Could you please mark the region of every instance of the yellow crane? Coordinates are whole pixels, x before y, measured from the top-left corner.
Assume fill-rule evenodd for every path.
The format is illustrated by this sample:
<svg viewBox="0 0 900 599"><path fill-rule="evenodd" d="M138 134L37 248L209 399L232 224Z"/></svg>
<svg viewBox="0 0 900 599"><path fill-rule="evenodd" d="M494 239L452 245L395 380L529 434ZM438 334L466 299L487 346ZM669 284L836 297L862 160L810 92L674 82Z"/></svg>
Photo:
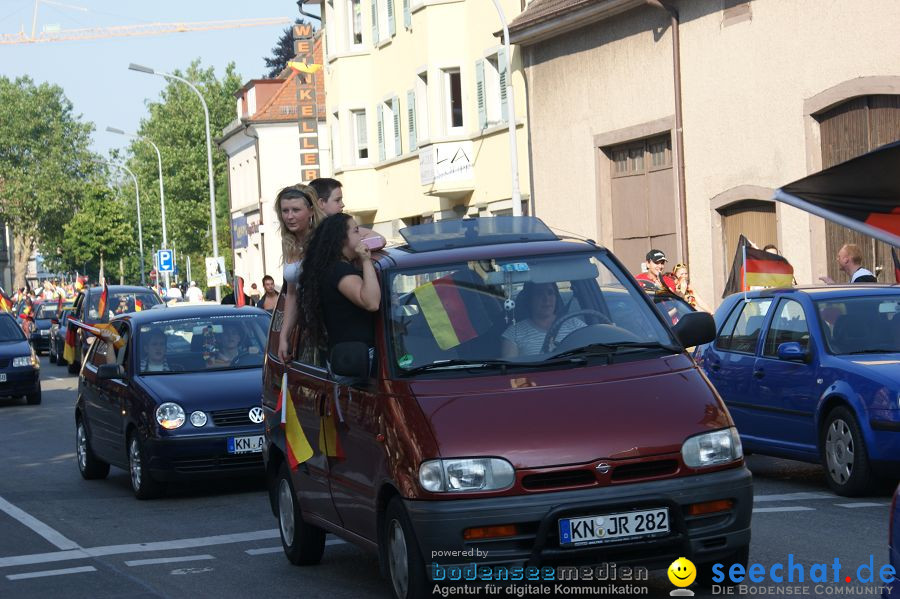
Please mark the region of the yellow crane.
<svg viewBox="0 0 900 599"><path fill-rule="evenodd" d="M9 44L26 44L48 42L70 41L137 36L147 36L198 31L207 31L290 24L294 21L288 17L280 17L192 22L150 23L131 25L74 29L64 29L48 26L41 32L36 32L38 8L40 3L50 4L81 11L88 11L83 7L69 5L51 0L35 0L31 36L23 30L13 34L0 34L0 45Z"/></svg>

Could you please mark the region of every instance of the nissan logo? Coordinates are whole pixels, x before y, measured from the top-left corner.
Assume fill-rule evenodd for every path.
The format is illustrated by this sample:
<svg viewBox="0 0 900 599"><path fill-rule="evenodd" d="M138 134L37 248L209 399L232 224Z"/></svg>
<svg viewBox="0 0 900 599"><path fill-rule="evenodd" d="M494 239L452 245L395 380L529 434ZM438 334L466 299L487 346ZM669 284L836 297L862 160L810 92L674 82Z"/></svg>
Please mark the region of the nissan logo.
<svg viewBox="0 0 900 599"><path fill-rule="evenodd" d="M250 409L248 416L251 422L256 423L262 423L264 420L264 413L262 407L254 407Z"/></svg>
<svg viewBox="0 0 900 599"><path fill-rule="evenodd" d="M596 469L599 473L604 474L608 473L610 471L610 467L609 464L605 463L601 463L596 466Z"/></svg>

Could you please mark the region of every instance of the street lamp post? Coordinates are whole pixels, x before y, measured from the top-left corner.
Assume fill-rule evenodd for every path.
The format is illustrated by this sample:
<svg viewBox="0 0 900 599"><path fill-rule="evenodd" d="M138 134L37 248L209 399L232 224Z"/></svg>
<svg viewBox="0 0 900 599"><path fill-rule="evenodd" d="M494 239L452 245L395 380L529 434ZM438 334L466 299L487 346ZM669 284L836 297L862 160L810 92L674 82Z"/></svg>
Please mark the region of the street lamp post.
<svg viewBox="0 0 900 599"><path fill-rule="evenodd" d="M163 174L161 160L161 154L157 145L150 139L109 126L105 129L109 132L123 135L149 143L153 147L156 152L158 160L159 185L160 191L160 203L162 231L162 245L164 249L168 249L167 238L167 231L165 209L164 195ZM167 290L170 285L169 271L165 272L165 286Z"/></svg>
<svg viewBox="0 0 900 599"><path fill-rule="evenodd" d="M218 264L219 255L217 241L216 213L215 200L214 178L212 158L209 113L207 105L201 93L192 83L185 79L176 75L155 70L151 68L131 63L128 69L140 72L157 75L167 78L176 80L186 84L193 90L200 99L204 112L207 148L210 201L211 229L213 252L213 256ZM216 284L215 289L216 301L221 301L221 291L220 286Z"/></svg>
<svg viewBox="0 0 900 599"><path fill-rule="evenodd" d="M512 83L512 59L507 22L502 8L498 0L493 1L502 25L503 33L503 38L507 59L507 92L508 114L509 120L508 125L510 149L510 160L512 192L512 216L522 216L521 197L519 185L516 132L516 121L514 91Z"/></svg>
<svg viewBox="0 0 900 599"><path fill-rule="evenodd" d="M133 172L124 165L105 160L104 162L114 167L122 170L129 174L133 180L135 186L136 196L137 216L139 239L139 248L141 277L141 284L146 286L144 256L142 236L142 229L140 207L139 188L137 178Z"/></svg>

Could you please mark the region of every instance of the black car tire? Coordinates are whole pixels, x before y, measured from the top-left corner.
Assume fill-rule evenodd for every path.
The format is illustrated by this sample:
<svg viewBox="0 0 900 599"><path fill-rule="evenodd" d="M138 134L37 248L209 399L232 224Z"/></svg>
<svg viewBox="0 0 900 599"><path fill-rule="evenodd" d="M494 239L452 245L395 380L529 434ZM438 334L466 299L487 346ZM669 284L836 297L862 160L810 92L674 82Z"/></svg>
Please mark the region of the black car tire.
<svg viewBox="0 0 900 599"><path fill-rule="evenodd" d="M854 414L846 406L839 406L828 412L820 437L820 447L822 462L826 472L826 482L836 494L850 497L864 495L869 491L874 480L863 435Z"/></svg>
<svg viewBox="0 0 900 599"><path fill-rule="evenodd" d="M424 561L413 529L400 497L394 497L389 503L385 512L382 550L394 596L398 599L413 599L430 595L429 580Z"/></svg>
<svg viewBox="0 0 900 599"><path fill-rule="evenodd" d="M712 579L713 575L712 568L716 563L720 563L724 565L724 570L728 571L732 564L741 564L746 572L749 561L749 545L747 545L728 556L723 559L719 559L706 563L698 563L695 565L697 573L697 582L700 587L708 589L714 585L723 583L715 583Z"/></svg>
<svg viewBox="0 0 900 599"><path fill-rule="evenodd" d="M146 466L148 461L137 431L132 431L128 438L128 450L129 472L132 488L136 498L140 500L151 499L161 496L165 489L164 484L154 479Z"/></svg>
<svg viewBox="0 0 900 599"><path fill-rule="evenodd" d="M48 359L51 364L55 364L57 360L56 354L54 353L52 345L48 350Z"/></svg>
<svg viewBox="0 0 900 599"><path fill-rule="evenodd" d="M37 390L30 393L26 395L26 401L28 405L37 405L41 404L42 399L42 395L41 388L38 386Z"/></svg>
<svg viewBox="0 0 900 599"><path fill-rule="evenodd" d="M295 565L314 565L319 563L324 552L325 542L325 532L321 529L304 521L301 512L287 463L283 462L279 470L276 487L278 510L279 530L284 552L289 561Z"/></svg>
<svg viewBox="0 0 900 599"><path fill-rule="evenodd" d="M80 472L83 478L87 480L93 480L106 478L110 469L110 465L96 457L93 452L91 446L89 433L81 418L78 418L76 422L76 461Z"/></svg>

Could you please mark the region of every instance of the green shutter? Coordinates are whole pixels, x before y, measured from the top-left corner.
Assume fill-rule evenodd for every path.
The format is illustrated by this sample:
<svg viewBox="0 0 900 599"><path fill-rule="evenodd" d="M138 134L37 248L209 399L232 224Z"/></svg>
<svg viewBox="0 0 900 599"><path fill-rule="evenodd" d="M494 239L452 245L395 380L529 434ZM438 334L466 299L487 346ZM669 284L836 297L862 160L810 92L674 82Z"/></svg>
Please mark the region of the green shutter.
<svg viewBox="0 0 900 599"><path fill-rule="evenodd" d="M416 104L415 91L410 89L407 93L407 108L408 124L409 146L410 151L415 151L417 147L416 116Z"/></svg>
<svg viewBox="0 0 900 599"><path fill-rule="evenodd" d="M485 83L484 60L480 59L475 63L476 83L476 91L478 115L479 129L484 130L487 126L487 112L485 90Z"/></svg>
<svg viewBox="0 0 900 599"><path fill-rule="evenodd" d="M395 36L396 32L396 24L394 10L394 0L386 0L387 6L387 14L389 33L391 37Z"/></svg>
<svg viewBox="0 0 900 599"><path fill-rule="evenodd" d="M498 65L501 108L501 117L504 122L508 121L508 111L507 84L509 76L508 61L505 48L502 48L498 53Z"/></svg>
<svg viewBox="0 0 900 599"><path fill-rule="evenodd" d="M373 34L373 38L372 45L374 46L378 44L379 38L378 15L377 6L377 0L371 0L372 27Z"/></svg>
<svg viewBox="0 0 900 599"><path fill-rule="evenodd" d="M403 0L404 25L406 29L411 29L411 15L410 0Z"/></svg>
<svg viewBox="0 0 900 599"><path fill-rule="evenodd" d="M391 98L391 108L393 116L393 120L395 156L400 156L402 153L400 108L399 99L396 95Z"/></svg>
<svg viewBox="0 0 900 599"><path fill-rule="evenodd" d="M382 161L386 160L384 137L383 106L379 103L376 108L377 134L379 149L379 160Z"/></svg>

